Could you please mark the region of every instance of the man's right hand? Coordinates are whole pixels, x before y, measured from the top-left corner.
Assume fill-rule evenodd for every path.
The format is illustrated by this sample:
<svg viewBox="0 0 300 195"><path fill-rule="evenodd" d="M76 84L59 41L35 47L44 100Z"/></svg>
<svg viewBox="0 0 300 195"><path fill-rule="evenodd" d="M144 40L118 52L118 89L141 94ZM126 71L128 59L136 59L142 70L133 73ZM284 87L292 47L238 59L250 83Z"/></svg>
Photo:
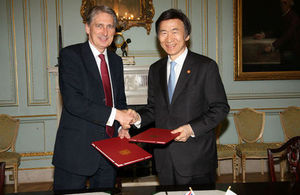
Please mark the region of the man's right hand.
<svg viewBox="0 0 300 195"><path fill-rule="evenodd" d="M130 124L133 124L135 120L136 114L136 112L135 111L130 109L126 110L118 110L117 108L116 112L116 116L115 119L120 123L123 129L128 129L130 128Z"/></svg>
<svg viewBox="0 0 300 195"><path fill-rule="evenodd" d="M140 117L140 116L135 110L129 109L128 108L127 113L133 117L133 118L130 124L135 124L136 122L141 120Z"/></svg>

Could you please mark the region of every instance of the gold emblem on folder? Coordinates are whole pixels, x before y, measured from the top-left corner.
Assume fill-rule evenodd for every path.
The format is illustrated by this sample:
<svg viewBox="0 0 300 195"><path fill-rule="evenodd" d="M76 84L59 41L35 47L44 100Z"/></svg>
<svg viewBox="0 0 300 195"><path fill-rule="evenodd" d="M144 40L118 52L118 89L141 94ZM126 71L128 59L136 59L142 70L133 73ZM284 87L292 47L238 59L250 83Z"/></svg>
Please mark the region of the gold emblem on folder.
<svg viewBox="0 0 300 195"><path fill-rule="evenodd" d="M132 152L130 150L126 149L125 149L118 152L122 155L128 155Z"/></svg>

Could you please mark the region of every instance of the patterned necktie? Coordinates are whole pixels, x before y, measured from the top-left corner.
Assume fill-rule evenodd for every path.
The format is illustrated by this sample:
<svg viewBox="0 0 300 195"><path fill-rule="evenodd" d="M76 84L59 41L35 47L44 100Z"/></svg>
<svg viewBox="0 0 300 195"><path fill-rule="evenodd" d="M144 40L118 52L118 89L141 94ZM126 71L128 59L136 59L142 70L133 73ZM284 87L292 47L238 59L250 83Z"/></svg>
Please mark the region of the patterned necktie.
<svg viewBox="0 0 300 195"><path fill-rule="evenodd" d="M170 72L168 86L169 102L171 103L174 90L175 86L175 69L174 69L176 65L176 62L175 61L171 61L170 64L171 65L170 68Z"/></svg>
<svg viewBox="0 0 300 195"><path fill-rule="evenodd" d="M113 107L112 95L111 88L110 80L107 65L105 59L104 54L100 54L99 57L101 59L101 63L100 67L101 73L102 82L105 94L105 98L106 106ZM106 126L106 133L111 137L113 136L114 132L114 128L109 126Z"/></svg>

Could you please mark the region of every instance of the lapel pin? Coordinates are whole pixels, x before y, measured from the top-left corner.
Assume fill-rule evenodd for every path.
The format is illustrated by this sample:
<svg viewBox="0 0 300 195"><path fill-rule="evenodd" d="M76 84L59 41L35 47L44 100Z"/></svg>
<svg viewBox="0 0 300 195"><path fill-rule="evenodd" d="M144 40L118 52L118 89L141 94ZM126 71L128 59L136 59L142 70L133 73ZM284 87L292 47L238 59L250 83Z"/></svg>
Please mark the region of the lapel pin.
<svg viewBox="0 0 300 195"><path fill-rule="evenodd" d="M187 70L187 74L190 74L191 72L191 70Z"/></svg>

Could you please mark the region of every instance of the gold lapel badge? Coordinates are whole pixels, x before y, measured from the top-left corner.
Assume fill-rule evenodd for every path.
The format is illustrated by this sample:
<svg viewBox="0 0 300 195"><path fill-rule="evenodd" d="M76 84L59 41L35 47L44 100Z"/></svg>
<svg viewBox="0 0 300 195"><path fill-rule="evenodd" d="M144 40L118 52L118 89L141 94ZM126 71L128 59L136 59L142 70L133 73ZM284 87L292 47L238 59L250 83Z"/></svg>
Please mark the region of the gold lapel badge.
<svg viewBox="0 0 300 195"><path fill-rule="evenodd" d="M191 70L187 70L187 74L190 74L191 72Z"/></svg>

